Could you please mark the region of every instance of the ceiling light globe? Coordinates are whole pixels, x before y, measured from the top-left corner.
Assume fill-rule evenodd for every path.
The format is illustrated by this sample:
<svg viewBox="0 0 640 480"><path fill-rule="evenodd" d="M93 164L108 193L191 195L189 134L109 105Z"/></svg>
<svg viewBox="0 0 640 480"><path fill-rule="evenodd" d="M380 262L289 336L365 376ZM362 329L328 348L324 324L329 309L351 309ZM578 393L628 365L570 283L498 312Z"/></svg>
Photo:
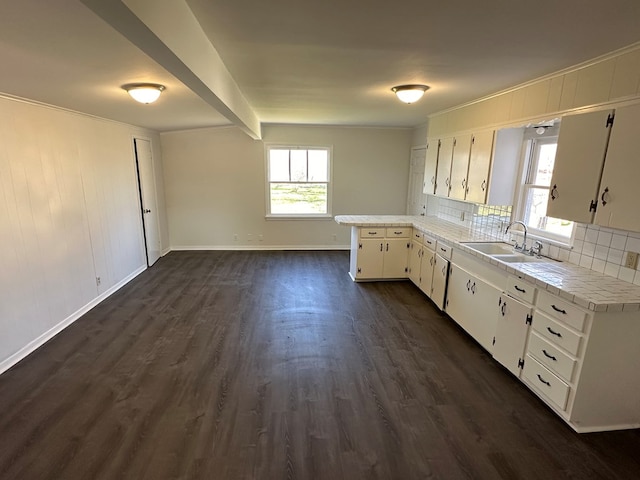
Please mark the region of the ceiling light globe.
<svg viewBox="0 0 640 480"><path fill-rule="evenodd" d="M403 85L397 86L391 89L402 102L409 104L413 103L419 100L424 94L429 87L425 85Z"/></svg>
<svg viewBox="0 0 640 480"><path fill-rule="evenodd" d="M163 85L155 84L129 84L121 87L126 90L133 99L141 103L148 104L155 102L165 88Z"/></svg>

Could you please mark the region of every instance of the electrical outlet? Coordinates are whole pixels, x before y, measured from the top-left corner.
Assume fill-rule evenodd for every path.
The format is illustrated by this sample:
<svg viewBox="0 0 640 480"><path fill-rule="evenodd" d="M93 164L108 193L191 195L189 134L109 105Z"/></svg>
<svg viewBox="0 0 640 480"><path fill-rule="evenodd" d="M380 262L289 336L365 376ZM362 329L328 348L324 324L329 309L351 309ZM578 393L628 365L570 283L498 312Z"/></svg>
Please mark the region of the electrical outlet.
<svg viewBox="0 0 640 480"><path fill-rule="evenodd" d="M627 252L625 263L625 267L633 269L637 269L638 259L638 255L640 255L636 252L628 251L630 252Z"/></svg>
<svg viewBox="0 0 640 480"><path fill-rule="evenodd" d="M99 286L101 285L101 277L96 277L96 285Z"/></svg>

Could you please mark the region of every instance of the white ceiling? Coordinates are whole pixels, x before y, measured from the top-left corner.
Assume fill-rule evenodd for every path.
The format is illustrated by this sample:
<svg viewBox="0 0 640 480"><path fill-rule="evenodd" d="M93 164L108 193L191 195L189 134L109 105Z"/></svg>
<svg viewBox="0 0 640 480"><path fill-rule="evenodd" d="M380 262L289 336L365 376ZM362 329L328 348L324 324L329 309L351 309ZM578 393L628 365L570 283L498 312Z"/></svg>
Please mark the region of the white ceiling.
<svg viewBox="0 0 640 480"><path fill-rule="evenodd" d="M447 0L403 0L395 2L376 0L326 0L315 2L289 0L22 0L0 4L0 92L163 131L238 123L233 102L228 102L228 86L211 81L167 41L167 48L149 45L144 23L137 24L119 14L116 8L154 7L154 21L166 14L170 18L176 5L184 5L218 53L237 87L261 122L412 127L425 123L429 114L508 88L640 41L640 0ZM156 104L145 106L132 102L119 86L134 81L151 81L167 85L167 90ZM426 83L432 87L421 101L410 106L399 103L389 88L402 83ZM144 18L156 40L184 23L169 21L159 30ZM199 66L207 67L201 56Z"/></svg>

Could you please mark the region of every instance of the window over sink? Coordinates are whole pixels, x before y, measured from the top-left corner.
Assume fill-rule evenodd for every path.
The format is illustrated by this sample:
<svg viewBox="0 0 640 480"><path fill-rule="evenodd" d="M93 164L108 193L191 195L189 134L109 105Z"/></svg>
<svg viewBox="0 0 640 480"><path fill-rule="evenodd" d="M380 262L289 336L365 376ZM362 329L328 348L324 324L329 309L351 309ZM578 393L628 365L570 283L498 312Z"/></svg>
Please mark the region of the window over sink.
<svg viewBox="0 0 640 480"><path fill-rule="evenodd" d="M547 216L546 211L558 140L558 126L550 127L536 127L527 129L524 136L523 165L515 218L520 218L527 226L530 233L563 243L569 243L573 234L574 222Z"/></svg>

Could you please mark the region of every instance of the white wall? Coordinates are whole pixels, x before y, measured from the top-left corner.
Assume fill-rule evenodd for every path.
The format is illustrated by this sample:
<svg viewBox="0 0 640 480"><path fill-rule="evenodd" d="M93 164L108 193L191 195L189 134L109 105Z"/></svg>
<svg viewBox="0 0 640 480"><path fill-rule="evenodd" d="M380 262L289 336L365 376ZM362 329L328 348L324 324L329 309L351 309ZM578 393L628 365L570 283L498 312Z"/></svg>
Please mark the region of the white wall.
<svg viewBox="0 0 640 480"><path fill-rule="evenodd" d="M43 343L89 308L146 267L132 138L134 134L150 138L159 147L159 137L147 131L62 110L0 97L0 259L0 372L5 370ZM162 211L161 231L167 244L166 220ZM162 197L161 165L158 160L159 190ZM159 161L160 153L157 147L154 155Z"/></svg>
<svg viewBox="0 0 640 480"><path fill-rule="evenodd" d="M221 248L347 248L349 244L349 228L337 225L332 219L314 220L265 220L265 143L283 143L293 145L333 145L333 214L401 214L405 212L412 129L397 129L263 125L263 141L252 140L235 127L214 128L161 134L161 139L166 189L166 197L171 249Z"/></svg>

